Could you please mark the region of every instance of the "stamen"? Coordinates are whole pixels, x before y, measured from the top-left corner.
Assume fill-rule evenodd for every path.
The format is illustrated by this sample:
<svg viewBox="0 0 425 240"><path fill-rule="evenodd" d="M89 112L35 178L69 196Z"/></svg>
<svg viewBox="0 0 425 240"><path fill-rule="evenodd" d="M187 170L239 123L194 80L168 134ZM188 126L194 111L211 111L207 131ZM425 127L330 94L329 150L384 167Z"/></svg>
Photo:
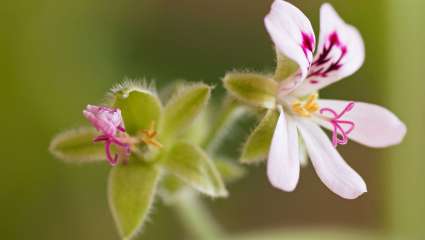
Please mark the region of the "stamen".
<svg viewBox="0 0 425 240"><path fill-rule="evenodd" d="M317 93L310 95L304 103L298 100L295 101L292 105L292 111L300 116L305 117L310 117L314 112L318 111L320 107L319 106L317 103L318 95Z"/></svg>
<svg viewBox="0 0 425 240"><path fill-rule="evenodd" d="M355 123L352 121L347 120L343 120L339 119L341 118L348 112L352 110L355 104L354 102L351 102L347 104L347 105L342 111L341 113L337 114L337 112L330 108L323 108L320 110L320 114L327 112L331 113L332 117L329 120L333 127L333 131L332 142L335 147L339 144L344 145L348 143L348 135L353 131L355 127ZM341 125L344 124L349 126L349 127L346 131Z"/></svg>
<svg viewBox="0 0 425 240"><path fill-rule="evenodd" d="M162 144L154 138L157 136L157 133L155 129L155 123L153 120L152 122L149 129L147 130L143 130L141 133L141 138L143 142L147 145L151 145L157 148L161 148L162 146Z"/></svg>

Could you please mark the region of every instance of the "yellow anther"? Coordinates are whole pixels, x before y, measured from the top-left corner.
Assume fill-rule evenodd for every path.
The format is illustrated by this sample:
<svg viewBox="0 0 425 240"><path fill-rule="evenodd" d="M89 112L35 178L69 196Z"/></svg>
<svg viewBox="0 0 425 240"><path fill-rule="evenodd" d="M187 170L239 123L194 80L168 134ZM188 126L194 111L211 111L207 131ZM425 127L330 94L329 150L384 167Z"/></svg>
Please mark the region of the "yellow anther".
<svg viewBox="0 0 425 240"><path fill-rule="evenodd" d="M319 106L317 103L318 95L317 93L309 96L305 102L302 102L298 100L294 101L294 102L292 105L292 111L300 116L305 117L310 117L312 113L313 113L319 110Z"/></svg>
<svg viewBox="0 0 425 240"><path fill-rule="evenodd" d="M155 129L155 123L153 120L152 122L149 129L145 130L142 130L141 135L141 139L145 144L155 146L153 147L161 148L162 146L162 144L154 138L157 136L157 133Z"/></svg>

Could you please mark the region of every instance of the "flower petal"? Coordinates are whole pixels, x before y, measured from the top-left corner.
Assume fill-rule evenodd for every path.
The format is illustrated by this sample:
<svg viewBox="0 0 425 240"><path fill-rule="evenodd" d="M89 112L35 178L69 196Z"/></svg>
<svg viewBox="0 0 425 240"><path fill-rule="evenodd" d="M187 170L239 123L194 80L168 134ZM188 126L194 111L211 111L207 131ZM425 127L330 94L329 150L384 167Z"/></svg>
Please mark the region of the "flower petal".
<svg viewBox="0 0 425 240"><path fill-rule="evenodd" d="M351 139L362 144L372 147L380 148L398 144L402 141L406 133L406 127L400 119L387 109L377 105L359 102L356 102L352 110L346 113L343 118L354 122L355 126L352 132L347 136ZM321 108L329 108L334 109L338 112L344 108L349 103L348 101L334 100L317 100ZM332 126L329 122L318 119L316 119L319 124L328 129L332 130Z"/></svg>
<svg viewBox="0 0 425 240"><path fill-rule="evenodd" d="M317 125L315 123L305 119L297 119L297 124L307 148L308 153L315 170L322 182L332 191L343 198L350 199L355 199L367 191L366 185L362 178L346 163L337 151L322 129Z"/></svg>
<svg viewBox="0 0 425 240"><path fill-rule="evenodd" d="M298 183L300 169L298 139L298 133L294 121L290 118L285 116L284 112L281 109L281 111L275 130L272 141L268 158L267 171L269 180L273 186L284 191L293 191Z"/></svg>
<svg viewBox="0 0 425 240"><path fill-rule="evenodd" d="M345 23L336 12L330 4L323 4L321 8L321 20L320 24L321 30L319 40L318 50L309 72L307 80L295 91L297 95L302 96L318 90L352 74L360 68L364 61L365 56L364 43L360 34L356 28Z"/></svg>
<svg viewBox="0 0 425 240"><path fill-rule="evenodd" d="M307 74L308 69L313 59L313 54L315 46L315 36L310 22L306 16L297 8L288 2L281 0L275 0L268 15L266 16L264 20L266 28L279 52L295 61L300 67L302 78L303 80Z"/></svg>

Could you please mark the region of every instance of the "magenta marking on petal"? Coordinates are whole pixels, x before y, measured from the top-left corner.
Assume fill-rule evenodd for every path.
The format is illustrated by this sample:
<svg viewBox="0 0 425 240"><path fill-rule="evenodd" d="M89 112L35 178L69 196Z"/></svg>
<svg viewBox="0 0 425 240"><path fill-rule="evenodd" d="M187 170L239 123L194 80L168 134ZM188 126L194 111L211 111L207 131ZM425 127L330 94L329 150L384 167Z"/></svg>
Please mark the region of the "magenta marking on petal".
<svg viewBox="0 0 425 240"><path fill-rule="evenodd" d="M325 43L321 52L312 63L312 67L307 77L313 77L313 76L325 78L327 77L329 73L339 70L343 65L341 62L346 55L348 50L346 46L342 44L336 31L335 31L330 34L326 43ZM340 56L336 60L332 61L334 57L330 55L330 54L334 48L338 48L340 52Z"/></svg>
<svg viewBox="0 0 425 240"><path fill-rule="evenodd" d="M314 37L311 35L306 34L308 33L302 32L303 41L302 46L304 48L310 51L311 52L313 51L314 45L313 47L314 41Z"/></svg>
<svg viewBox="0 0 425 240"><path fill-rule="evenodd" d="M317 80L309 80L311 84L316 84L320 81Z"/></svg>
<svg viewBox="0 0 425 240"><path fill-rule="evenodd" d="M330 108L323 108L320 110L320 114L324 114L325 112L329 112L332 116L329 122L332 124L333 128L332 142L335 147L339 144L339 145L343 145L348 143L348 135L353 131L355 127L355 123L352 121L347 120L343 120L339 119L342 118L345 114L353 109L355 104L354 102L351 102L347 104L347 105L342 111L342 112L338 114L337 112ZM350 126L347 130L342 127L342 124Z"/></svg>
<svg viewBox="0 0 425 240"><path fill-rule="evenodd" d="M329 37L329 40L330 42L335 44L336 45L340 45L340 41L338 35L336 31L334 31L334 33L333 31Z"/></svg>
<svg viewBox="0 0 425 240"><path fill-rule="evenodd" d="M314 47L314 41L315 43L314 36L314 35L303 32L301 32L302 36L302 41L301 46L306 57L309 63L311 63L311 61L310 56L312 55Z"/></svg>

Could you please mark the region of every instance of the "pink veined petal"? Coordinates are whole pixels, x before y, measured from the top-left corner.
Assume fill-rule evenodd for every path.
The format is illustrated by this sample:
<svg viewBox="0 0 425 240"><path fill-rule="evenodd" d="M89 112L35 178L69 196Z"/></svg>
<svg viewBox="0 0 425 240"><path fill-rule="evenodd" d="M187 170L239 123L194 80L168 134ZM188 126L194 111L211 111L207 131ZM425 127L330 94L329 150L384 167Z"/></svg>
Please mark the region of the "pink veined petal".
<svg viewBox="0 0 425 240"><path fill-rule="evenodd" d="M266 16L264 20L266 28L279 52L295 61L300 67L302 79L306 77L308 70L313 59L313 54L315 46L315 36L309 19L297 8L288 2L281 0L275 0L268 15Z"/></svg>
<svg viewBox="0 0 425 240"><path fill-rule="evenodd" d="M320 17L320 25L321 29L320 33L318 49L306 80L293 92L299 96L303 96L327 86L335 82L352 74L358 70L364 62L365 54L364 42L358 30L354 27L345 23L340 17L330 4L323 4L321 8Z"/></svg>
<svg viewBox="0 0 425 240"><path fill-rule="evenodd" d="M267 167L267 172L269 180L273 186L284 191L288 191L289 192L294 190L298 182L300 169L298 139L298 134L295 123L290 117L286 117L283 111L281 111L274 133L269 153Z"/></svg>
<svg viewBox="0 0 425 240"><path fill-rule="evenodd" d="M380 148L398 144L402 141L406 133L406 126L400 119L391 112L385 108L377 105L359 102L356 103L353 109L345 114L343 118L354 122L355 126L352 132L347 136L352 140L370 147ZM334 100L318 100L318 103L321 108L330 108L339 112L347 105L348 101ZM316 119L319 124L328 129L332 129L332 125L325 121L318 119Z"/></svg>
<svg viewBox="0 0 425 240"><path fill-rule="evenodd" d="M362 178L346 163L337 151L322 129L315 123L305 119L301 119L297 118L297 124L307 148L308 154L316 172L324 184L332 191L343 198L348 199L355 199L367 191L366 185Z"/></svg>

